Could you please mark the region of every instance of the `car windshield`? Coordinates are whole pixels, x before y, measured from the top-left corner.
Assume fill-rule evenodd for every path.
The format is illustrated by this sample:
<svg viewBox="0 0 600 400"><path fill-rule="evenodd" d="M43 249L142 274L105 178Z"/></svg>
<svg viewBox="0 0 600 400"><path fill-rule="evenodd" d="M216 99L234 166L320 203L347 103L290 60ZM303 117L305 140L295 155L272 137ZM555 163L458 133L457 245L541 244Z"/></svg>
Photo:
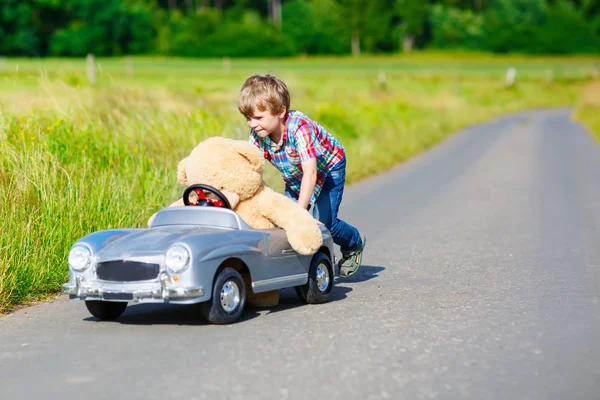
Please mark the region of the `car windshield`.
<svg viewBox="0 0 600 400"><path fill-rule="evenodd" d="M153 227L172 225L197 225L219 227L233 229L240 229L244 228L240 219L233 211L224 208L208 207L173 207L171 208L165 208L159 211L151 225Z"/></svg>

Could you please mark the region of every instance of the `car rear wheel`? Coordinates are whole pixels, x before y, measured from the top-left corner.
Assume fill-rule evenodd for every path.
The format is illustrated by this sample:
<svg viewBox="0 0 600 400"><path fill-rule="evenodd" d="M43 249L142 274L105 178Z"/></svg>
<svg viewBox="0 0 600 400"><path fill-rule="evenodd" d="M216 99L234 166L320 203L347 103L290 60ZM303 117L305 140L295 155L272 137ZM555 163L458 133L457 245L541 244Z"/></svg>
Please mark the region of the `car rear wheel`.
<svg viewBox="0 0 600 400"><path fill-rule="evenodd" d="M327 302L330 296L334 283L334 275L331 261L327 255L323 253L317 253L312 259L308 278L308 282L304 285L295 287L297 294L304 303L311 304L317 304Z"/></svg>
<svg viewBox="0 0 600 400"><path fill-rule="evenodd" d="M86 306L89 312L95 317L102 320L114 320L121 316L127 307L127 302L113 302L94 300L85 301Z"/></svg>
<svg viewBox="0 0 600 400"><path fill-rule="evenodd" d="M232 268L226 267L218 275L213 286L212 296L211 300L200 304L200 308L203 315L208 321L214 324L226 324L235 322L241 315L245 306L246 300L245 284L243 279L239 272Z"/></svg>

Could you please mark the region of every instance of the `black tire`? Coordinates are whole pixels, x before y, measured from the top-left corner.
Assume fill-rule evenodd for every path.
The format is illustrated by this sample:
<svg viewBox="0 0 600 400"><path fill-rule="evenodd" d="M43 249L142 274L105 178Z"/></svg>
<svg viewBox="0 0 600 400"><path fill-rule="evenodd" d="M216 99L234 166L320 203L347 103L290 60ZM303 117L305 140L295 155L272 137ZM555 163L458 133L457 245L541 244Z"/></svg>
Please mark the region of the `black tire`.
<svg viewBox="0 0 600 400"><path fill-rule="evenodd" d="M114 320L121 316L127 307L128 303L126 302L112 302L96 300L85 301L86 306L89 312L95 317L101 320Z"/></svg>
<svg viewBox="0 0 600 400"><path fill-rule="evenodd" d="M227 324L235 322L241 315L244 309L246 302L246 297L245 284L243 279L239 272L232 268L227 267L220 272L215 280L213 287L211 300L200 304L200 310L205 319L214 324ZM235 307L230 310L226 309L221 299L221 293L228 288L234 292L229 292L235 294L236 289L239 297L236 304L230 304Z"/></svg>
<svg viewBox="0 0 600 400"><path fill-rule="evenodd" d="M316 253L312 259L309 272L308 281L305 285L295 287L296 292L302 301L307 304L318 304L327 302L330 296L334 283L334 276L332 264L330 259L325 253ZM320 289L317 276L318 272L324 273L326 269L328 281L322 283L325 287Z"/></svg>

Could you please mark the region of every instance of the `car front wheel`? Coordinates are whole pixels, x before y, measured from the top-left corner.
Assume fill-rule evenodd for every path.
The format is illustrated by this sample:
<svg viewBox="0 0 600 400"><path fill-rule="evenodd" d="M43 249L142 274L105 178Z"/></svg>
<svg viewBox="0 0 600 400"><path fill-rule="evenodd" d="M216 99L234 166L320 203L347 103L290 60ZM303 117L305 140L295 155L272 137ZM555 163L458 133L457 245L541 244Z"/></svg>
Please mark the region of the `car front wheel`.
<svg viewBox="0 0 600 400"><path fill-rule="evenodd" d="M317 253L312 259L308 277L308 281L305 285L299 286L295 288L298 295L304 303L313 304L325 303L329 299L334 283L334 278L332 264L328 256L323 253Z"/></svg>
<svg viewBox="0 0 600 400"><path fill-rule="evenodd" d="M227 324L235 322L241 315L245 306L246 300L245 284L243 279L239 272L232 268L226 267L218 275L213 286L212 296L211 300L200 304L200 308L203 315L208 321L214 324Z"/></svg>
<svg viewBox="0 0 600 400"><path fill-rule="evenodd" d="M112 302L96 300L86 300L85 303L88 310L93 316L101 320L114 320L118 318L124 312L127 307L127 302Z"/></svg>

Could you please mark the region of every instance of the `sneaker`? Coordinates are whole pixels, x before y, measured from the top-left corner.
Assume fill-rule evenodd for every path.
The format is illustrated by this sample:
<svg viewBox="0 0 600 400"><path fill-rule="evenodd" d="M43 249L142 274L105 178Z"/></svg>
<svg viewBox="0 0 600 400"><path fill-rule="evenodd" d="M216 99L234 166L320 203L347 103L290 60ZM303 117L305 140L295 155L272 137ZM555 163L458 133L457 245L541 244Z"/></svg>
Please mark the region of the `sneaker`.
<svg viewBox="0 0 600 400"><path fill-rule="evenodd" d="M342 251L342 257L338 264L338 267L340 272L340 276L344 277L348 277L353 275L357 272L360 267L362 263L362 255L364 248L366 244L366 235L360 234L361 239L361 243L354 247L350 249Z"/></svg>

